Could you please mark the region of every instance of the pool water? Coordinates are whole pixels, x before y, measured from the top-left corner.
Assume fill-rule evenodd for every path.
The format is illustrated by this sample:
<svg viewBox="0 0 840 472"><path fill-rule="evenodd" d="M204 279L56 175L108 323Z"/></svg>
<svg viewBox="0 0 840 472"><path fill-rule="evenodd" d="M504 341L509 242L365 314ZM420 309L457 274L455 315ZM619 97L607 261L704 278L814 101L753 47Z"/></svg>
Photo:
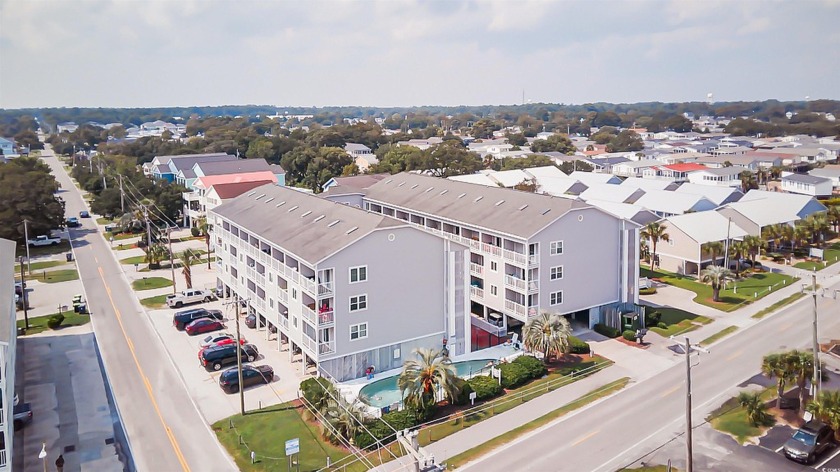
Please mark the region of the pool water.
<svg viewBox="0 0 840 472"><path fill-rule="evenodd" d="M398 386L398 375L395 375L375 381L363 387L360 392L359 397L364 403L376 408L383 408L402 401L402 396ZM493 362L493 359L476 360L456 362L452 364L457 376L464 378L468 377L487 367L488 363Z"/></svg>

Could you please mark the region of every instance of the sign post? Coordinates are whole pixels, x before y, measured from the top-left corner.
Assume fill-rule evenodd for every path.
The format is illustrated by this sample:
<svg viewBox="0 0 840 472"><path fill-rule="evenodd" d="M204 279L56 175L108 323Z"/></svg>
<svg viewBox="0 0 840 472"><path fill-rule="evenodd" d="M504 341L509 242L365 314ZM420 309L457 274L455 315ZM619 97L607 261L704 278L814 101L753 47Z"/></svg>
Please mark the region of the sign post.
<svg viewBox="0 0 840 472"><path fill-rule="evenodd" d="M300 451L299 438L296 438L285 441L285 454L289 459L289 471L293 470L293 466L297 466L294 469L299 471L299 461L297 457Z"/></svg>

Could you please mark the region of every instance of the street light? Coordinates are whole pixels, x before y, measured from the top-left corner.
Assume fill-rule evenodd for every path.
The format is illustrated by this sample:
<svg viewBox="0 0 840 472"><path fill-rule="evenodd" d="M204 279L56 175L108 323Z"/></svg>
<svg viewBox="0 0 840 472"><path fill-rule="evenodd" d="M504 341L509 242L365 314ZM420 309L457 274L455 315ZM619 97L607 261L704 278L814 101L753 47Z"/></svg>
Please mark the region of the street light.
<svg viewBox="0 0 840 472"><path fill-rule="evenodd" d="M684 351L686 362L686 452L686 472L693 472L692 434L692 410L691 387L691 369L690 354L693 349L702 352L707 353L711 352L697 344L692 345L688 337L686 336L682 347ZM671 341L675 339L675 336L670 336Z"/></svg>
<svg viewBox="0 0 840 472"><path fill-rule="evenodd" d="M813 296L813 328L812 339L813 347L813 375L811 389L812 398L815 400L821 387L821 381L819 356L818 331L818 323L817 298L818 294L825 298L827 289L818 289L816 282L817 275L815 269L812 274L812 285L810 290L806 291ZM807 285L803 283L801 292L806 294L805 286ZM831 292L832 298L836 298L837 290Z"/></svg>

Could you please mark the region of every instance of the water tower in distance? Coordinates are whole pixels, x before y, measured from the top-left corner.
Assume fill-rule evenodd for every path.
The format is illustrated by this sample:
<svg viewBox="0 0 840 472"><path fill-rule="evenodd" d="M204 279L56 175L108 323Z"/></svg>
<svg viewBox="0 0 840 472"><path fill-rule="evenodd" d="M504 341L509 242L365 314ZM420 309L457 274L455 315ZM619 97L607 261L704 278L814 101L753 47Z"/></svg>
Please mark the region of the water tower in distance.
<svg viewBox="0 0 840 472"><path fill-rule="evenodd" d="M713 94L712 92L708 92L706 97L707 99L707 103L711 105L712 104L714 103L713 98Z"/></svg>

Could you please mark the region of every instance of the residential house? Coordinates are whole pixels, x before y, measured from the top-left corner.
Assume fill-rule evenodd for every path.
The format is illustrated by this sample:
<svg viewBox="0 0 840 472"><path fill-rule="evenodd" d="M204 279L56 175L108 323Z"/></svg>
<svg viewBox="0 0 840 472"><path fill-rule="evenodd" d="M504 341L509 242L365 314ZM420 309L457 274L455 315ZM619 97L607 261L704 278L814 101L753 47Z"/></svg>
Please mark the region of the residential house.
<svg viewBox="0 0 840 472"><path fill-rule="evenodd" d="M0 153L4 156L11 156L16 154L15 147L15 143L13 139L9 139L0 137Z"/></svg>
<svg viewBox="0 0 840 472"><path fill-rule="evenodd" d="M740 200L743 194L738 188L719 186L703 185L687 182L682 184L673 191L680 193L685 193L703 196L719 206Z"/></svg>
<svg viewBox="0 0 840 472"><path fill-rule="evenodd" d="M831 179L833 189L837 190L840 189L840 165L827 165L820 168L816 168L809 171L809 175Z"/></svg>
<svg viewBox="0 0 840 472"><path fill-rule="evenodd" d="M57 132L60 134L66 132L71 133L78 129L78 125L74 122L65 122L57 124Z"/></svg>
<svg viewBox="0 0 840 472"><path fill-rule="evenodd" d="M624 180L620 185L641 189L645 191L654 190L675 190L680 185L677 183L672 181L651 179L646 179L635 177L631 177Z"/></svg>
<svg viewBox="0 0 840 472"><path fill-rule="evenodd" d="M616 164L612 166L612 173L617 176L634 178L637 177L642 177L646 170L659 166L659 162L655 160L641 160L639 161L632 161Z"/></svg>
<svg viewBox="0 0 840 472"><path fill-rule="evenodd" d="M330 179L322 186L322 192L325 192L333 188L337 188L346 186L357 189L364 189L390 175L391 174L359 174L361 175L334 177Z"/></svg>
<svg viewBox="0 0 840 472"><path fill-rule="evenodd" d="M711 242L725 242L727 238L732 239L742 239L747 236L748 232L718 212L712 211L707 211L668 217L661 222L669 236L669 241L658 241L656 254L658 261L658 267L671 272L686 275L699 275L700 270L712 263L712 255L704 245ZM719 262L724 256L722 250L716 256ZM652 243L648 242L648 247L652 249Z"/></svg>
<svg viewBox="0 0 840 472"><path fill-rule="evenodd" d="M783 172L781 179L781 187L783 191L816 197L823 197L832 195L833 191L833 187L832 180L829 178L812 175Z"/></svg>
<svg viewBox="0 0 840 472"><path fill-rule="evenodd" d="M612 184L593 184L587 188L584 192L580 193L580 198L585 201L594 200L598 200L619 203L635 203L646 191L635 187Z"/></svg>
<svg viewBox="0 0 840 472"><path fill-rule="evenodd" d="M589 187L578 180L568 177L540 177L537 181L538 188L537 193L560 197L569 196L575 196L579 195Z"/></svg>
<svg viewBox="0 0 840 472"><path fill-rule="evenodd" d="M711 187L741 187L741 182L740 175L749 169L743 167L734 165L726 167L708 167L705 169L693 172L688 175L688 182L694 185L699 185Z"/></svg>
<svg viewBox="0 0 840 472"><path fill-rule="evenodd" d="M346 143L344 149L347 153L354 161L354 162L361 172L367 172L370 166L379 163L378 159L371 149L364 144L354 143Z"/></svg>
<svg viewBox="0 0 840 472"><path fill-rule="evenodd" d="M538 180L542 178L560 178L569 177L564 172L555 166L551 165L547 166L534 167L523 169L527 174Z"/></svg>
<svg viewBox="0 0 840 472"><path fill-rule="evenodd" d="M733 166L739 166L755 172L762 168L767 169L774 167L782 166L782 158L772 153L758 152L750 152L741 155L713 156L699 158L696 162L711 168L719 168Z"/></svg>
<svg viewBox="0 0 840 472"><path fill-rule="evenodd" d="M212 201L213 197L209 195L209 190L216 185L225 184L231 184L251 182L259 182L277 184L276 176L269 171L264 171L260 172L255 172L239 174L227 174L199 177L193 182L191 190L182 194L184 202L184 207L182 211L184 216L184 227L190 227L195 226L199 218L208 217L207 209L221 204L221 202Z"/></svg>
<svg viewBox="0 0 840 472"><path fill-rule="evenodd" d="M364 200L366 210L403 220L445 238L470 247L471 304L474 332L483 331L493 334L519 326L542 310L569 316L573 322L590 328L621 308L638 301L638 225L579 201L495 187L490 187L408 173L401 173L378 182L366 190ZM598 267L598 283L591 283L590 276L593 267Z"/></svg>
<svg viewBox="0 0 840 472"><path fill-rule="evenodd" d="M264 186L268 184L277 184L273 181L269 180L260 180L248 181L244 181L221 183L215 183L202 192L200 203L201 216L207 215L211 211L217 207L233 199L258 187Z"/></svg>
<svg viewBox="0 0 840 472"><path fill-rule="evenodd" d="M661 218L652 212L636 204L619 203L594 199L590 199L585 202L612 214L617 217L632 221L637 224L643 227L652 222L657 221Z"/></svg>
<svg viewBox="0 0 840 472"><path fill-rule="evenodd" d="M277 349L287 343L290 360L300 351L303 364L314 363L321 375L341 381L362 377L371 365L379 372L400 368L417 348L440 348L443 339L452 357L470 352L470 317L466 315L469 301L469 250L461 244L435 235L405 221L355 208L275 185L266 184L212 210L217 257L218 285L225 295L247 299L254 313L278 331Z"/></svg>
<svg viewBox="0 0 840 472"><path fill-rule="evenodd" d="M712 210L716 208L716 204L704 196L687 193L678 193L673 191L659 190L649 190L634 203L649 210L663 218L693 212L699 212Z"/></svg>
<svg viewBox="0 0 840 472"><path fill-rule="evenodd" d="M618 157L606 157L596 156L596 157L582 160L591 166L592 166L594 172L603 173L612 173L615 166L626 163L631 162L628 158L622 156Z"/></svg>
<svg viewBox="0 0 840 472"><path fill-rule="evenodd" d="M436 137L432 137L425 139L411 139L407 141L401 141L397 143L397 146L408 146L415 147L421 150L425 150L442 143L442 138Z"/></svg>
<svg viewBox="0 0 840 472"><path fill-rule="evenodd" d="M458 181L463 182L493 187L498 186L498 182L490 176L490 172L485 171L472 174L467 174L456 176L449 177L450 180Z"/></svg>
<svg viewBox="0 0 840 472"><path fill-rule="evenodd" d="M696 163L680 163L674 164L654 166L642 171L642 178L649 178L667 180L675 182L683 182L688 181L688 176L690 173L708 169L704 165Z"/></svg>
<svg viewBox="0 0 840 472"><path fill-rule="evenodd" d="M726 204L716 210L722 214L752 235L760 236L763 228L776 224L792 224L811 215L819 212L826 211L826 207L811 196L788 193L750 190L737 202Z"/></svg>
<svg viewBox="0 0 840 472"><path fill-rule="evenodd" d="M568 175L569 177L578 181L588 186L596 184L620 184L622 180L616 176L609 174L597 173L591 172L575 171Z"/></svg>
<svg viewBox="0 0 840 472"><path fill-rule="evenodd" d="M13 448L15 441L13 412L16 389L16 352L17 336L16 307L14 296L15 270L14 272L16 242L0 238L0 471L5 472L12 470L13 458L17 451Z"/></svg>
<svg viewBox="0 0 840 472"><path fill-rule="evenodd" d="M163 180L174 182L176 177L181 170L185 171L190 170L184 178L193 178L191 170L195 163L199 162L222 161L238 160L236 156L229 155L225 153L210 153L206 154L192 154L168 156L157 156L147 165L143 165L144 174L154 179Z"/></svg>

